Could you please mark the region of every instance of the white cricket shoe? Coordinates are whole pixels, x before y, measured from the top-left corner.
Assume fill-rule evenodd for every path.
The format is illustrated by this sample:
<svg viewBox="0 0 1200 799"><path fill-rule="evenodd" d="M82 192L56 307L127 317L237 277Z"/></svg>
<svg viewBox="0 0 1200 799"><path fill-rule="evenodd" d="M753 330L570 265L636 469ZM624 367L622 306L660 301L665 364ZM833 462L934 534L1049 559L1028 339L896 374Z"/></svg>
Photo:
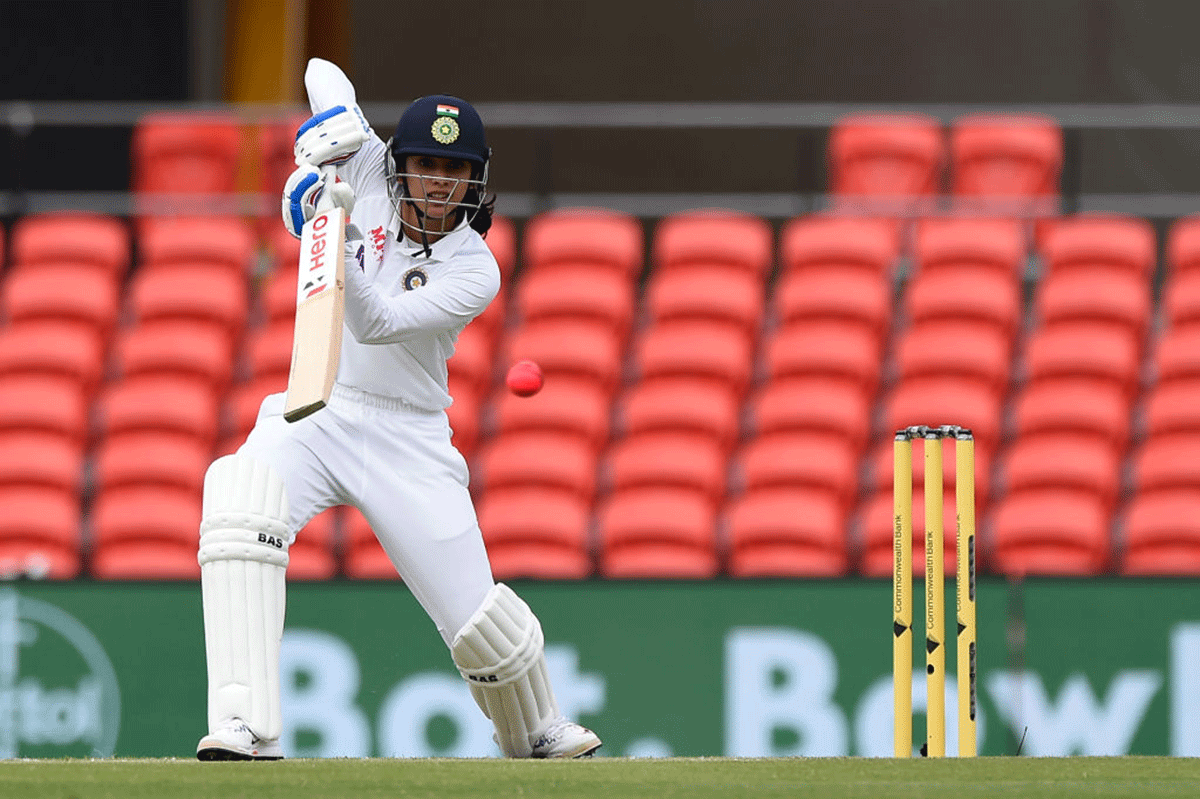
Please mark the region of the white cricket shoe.
<svg viewBox="0 0 1200 799"><path fill-rule="evenodd" d="M603 744L593 731L563 717L558 717L533 744L531 758L580 758L590 756Z"/></svg>
<svg viewBox="0 0 1200 799"><path fill-rule="evenodd" d="M248 725L240 719L234 718L225 722L200 740L197 749L197 758L202 761L261 760L278 760L284 757L279 741L258 738Z"/></svg>

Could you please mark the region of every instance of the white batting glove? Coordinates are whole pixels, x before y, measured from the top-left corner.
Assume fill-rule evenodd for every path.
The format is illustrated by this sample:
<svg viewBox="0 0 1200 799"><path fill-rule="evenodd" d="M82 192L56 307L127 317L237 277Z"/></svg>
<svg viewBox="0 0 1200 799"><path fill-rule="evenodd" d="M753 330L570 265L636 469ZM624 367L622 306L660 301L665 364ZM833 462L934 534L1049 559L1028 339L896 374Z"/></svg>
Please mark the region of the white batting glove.
<svg viewBox="0 0 1200 799"><path fill-rule="evenodd" d="M297 132L294 148L295 161L319 167L344 163L370 138L371 130L358 105L352 103L349 107L340 105L315 115L301 125Z"/></svg>
<svg viewBox="0 0 1200 799"><path fill-rule="evenodd" d="M306 164L298 167L289 177L285 183L281 206L282 217L287 232L300 239L304 224L316 214L317 206L326 188L325 174L315 167ZM329 187L329 199L333 205L343 208L348 216L355 206L355 196L352 187L344 182L337 180Z"/></svg>

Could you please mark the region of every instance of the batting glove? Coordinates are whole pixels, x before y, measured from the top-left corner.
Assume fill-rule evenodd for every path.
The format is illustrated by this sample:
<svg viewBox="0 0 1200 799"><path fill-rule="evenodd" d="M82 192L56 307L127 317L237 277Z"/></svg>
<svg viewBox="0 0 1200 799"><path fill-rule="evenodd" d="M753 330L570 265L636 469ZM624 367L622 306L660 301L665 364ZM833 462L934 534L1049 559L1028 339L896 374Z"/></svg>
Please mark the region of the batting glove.
<svg viewBox="0 0 1200 799"><path fill-rule="evenodd" d="M315 115L301 125L297 132L294 148L296 162L319 166L337 165L345 162L370 138L371 130L357 104L340 105Z"/></svg>
<svg viewBox="0 0 1200 799"><path fill-rule="evenodd" d="M306 164L298 167L289 177L285 183L281 206L283 222L288 233L300 239L304 224L316 214L318 204L326 188L326 181L322 171L314 167ZM329 199L333 205L343 208L348 216L355 206L355 196L352 188L346 183L336 179L329 188Z"/></svg>

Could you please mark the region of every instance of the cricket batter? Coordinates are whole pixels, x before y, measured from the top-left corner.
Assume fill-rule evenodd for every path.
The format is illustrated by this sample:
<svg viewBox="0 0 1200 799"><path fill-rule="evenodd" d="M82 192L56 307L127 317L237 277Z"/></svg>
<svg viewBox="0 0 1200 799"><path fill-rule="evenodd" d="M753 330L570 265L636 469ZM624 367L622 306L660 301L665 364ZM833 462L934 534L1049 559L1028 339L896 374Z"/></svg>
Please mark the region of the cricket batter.
<svg viewBox="0 0 1200 799"><path fill-rule="evenodd" d="M208 728L196 751L199 760L269 760L282 758L279 649L283 630L288 549L297 532L318 512L340 503L359 507L404 581L435 624L478 705L494 724L500 751L507 757L567 758L591 755L602 745L596 734L561 715L547 674L541 626L529 606L508 587L494 581L469 491L466 461L452 445L448 419L447 362L461 330L486 308L499 289L499 267L482 239L490 226L494 196L487 195L489 150L482 121L472 105L452 96L429 96L411 103L386 144L370 129L354 99L311 118L299 130L294 148L300 166L286 183L282 205L284 226L297 237L324 190L354 218L347 228L345 330L336 385L327 407L292 424L283 420L284 393L265 397L253 430L236 453L215 460L206 474L199 545L208 673ZM319 167L336 164L338 181L327 187Z"/></svg>

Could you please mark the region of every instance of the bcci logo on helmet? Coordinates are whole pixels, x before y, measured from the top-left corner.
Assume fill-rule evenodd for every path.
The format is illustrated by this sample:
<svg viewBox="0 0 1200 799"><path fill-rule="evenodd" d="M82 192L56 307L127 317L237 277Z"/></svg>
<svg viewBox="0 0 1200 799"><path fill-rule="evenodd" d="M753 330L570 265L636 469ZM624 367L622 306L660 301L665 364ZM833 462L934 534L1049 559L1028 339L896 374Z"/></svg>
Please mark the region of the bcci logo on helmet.
<svg viewBox="0 0 1200 799"><path fill-rule="evenodd" d="M31 757L105 757L113 755L120 725L120 695L114 668L98 640L79 621L52 604L19 596L12 588L0 590L0 758Z"/></svg>

